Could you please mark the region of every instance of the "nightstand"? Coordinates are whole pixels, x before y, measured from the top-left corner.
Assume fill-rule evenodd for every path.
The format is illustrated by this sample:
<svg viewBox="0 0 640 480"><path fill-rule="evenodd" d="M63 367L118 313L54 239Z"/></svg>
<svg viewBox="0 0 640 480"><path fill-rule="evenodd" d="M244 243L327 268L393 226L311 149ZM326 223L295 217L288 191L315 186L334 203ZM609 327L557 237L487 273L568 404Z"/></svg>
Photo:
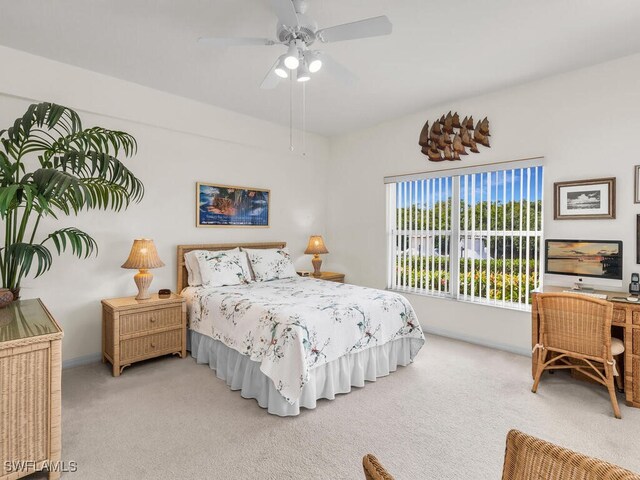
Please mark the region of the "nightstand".
<svg viewBox="0 0 640 480"><path fill-rule="evenodd" d="M133 297L128 297L102 300L103 319L102 340L103 363L109 361L112 365L113 376L119 376L124 368L136 362L168 354L177 354L183 359L186 355L186 299L173 293L169 298L160 298L155 294L146 300L137 300Z"/></svg>
<svg viewBox="0 0 640 480"><path fill-rule="evenodd" d="M344 283L345 275L346 274L334 272L327 272L323 271L320 276L314 276L312 272L306 274L307 272L296 272L301 276L329 281L337 282L340 283ZM304 273L307 275L302 274Z"/></svg>

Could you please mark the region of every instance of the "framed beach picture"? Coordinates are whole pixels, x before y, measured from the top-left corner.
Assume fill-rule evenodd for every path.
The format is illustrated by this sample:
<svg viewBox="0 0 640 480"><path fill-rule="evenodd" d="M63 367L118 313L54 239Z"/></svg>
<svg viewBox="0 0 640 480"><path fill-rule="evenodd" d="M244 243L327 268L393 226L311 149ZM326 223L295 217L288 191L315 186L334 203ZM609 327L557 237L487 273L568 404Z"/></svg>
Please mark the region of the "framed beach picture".
<svg viewBox="0 0 640 480"><path fill-rule="evenodd" d="M554 219L558 220L569 219L615 219L615 199L616 179L612 177L598 179L563 182L554 183Z"/></svg>
<svg viewBox="0 0 640 480"><path fill-rule="evenodd" d="M639 202L640 204L640 165L636 165L634 168L634 203L638 204Z"/></svg>
<svg viewBox="0 0 640 480"><path fill-rule="evenodd" d="M255 188L204 183L198 182L196 186L196 227L269 227L270 190Z"/></svg>

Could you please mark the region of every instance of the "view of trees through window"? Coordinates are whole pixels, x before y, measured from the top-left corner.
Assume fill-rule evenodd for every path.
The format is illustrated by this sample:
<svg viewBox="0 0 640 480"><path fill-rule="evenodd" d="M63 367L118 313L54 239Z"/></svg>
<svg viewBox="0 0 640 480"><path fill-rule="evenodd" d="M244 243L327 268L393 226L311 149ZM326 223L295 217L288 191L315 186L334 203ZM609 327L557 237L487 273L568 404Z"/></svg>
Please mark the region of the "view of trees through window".
<svg viewBox="0 0 640 480"><path fill-rule="evenodd" d="M541 273L539 262L540 257L542 225L542 166L460 176L419 180L395 184L395 227L393 231L393 284L398 288L413 289L465 298L524 304L528 303L529 292L539 286ZM457 265L451 265L451 258L458 258Z"/></svg>

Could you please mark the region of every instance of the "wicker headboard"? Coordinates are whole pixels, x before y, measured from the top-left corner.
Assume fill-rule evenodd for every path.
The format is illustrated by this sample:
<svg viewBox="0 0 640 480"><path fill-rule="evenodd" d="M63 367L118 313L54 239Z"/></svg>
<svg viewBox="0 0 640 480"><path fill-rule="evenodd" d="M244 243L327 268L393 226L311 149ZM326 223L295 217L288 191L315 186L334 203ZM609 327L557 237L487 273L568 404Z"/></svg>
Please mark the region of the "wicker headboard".
<svg viewBox="0 0 640 480"><path fill-rule="evenodd" d="M282 248L286 247L286 242L271 242L267 243L237 243L213 244L177 245L177 288L176 293L180 293L184 288L188 286L188 273L185 266L184 254L194 250L206 250L210 251L229 250L237 247L259 249L267 249Z"/></svg>

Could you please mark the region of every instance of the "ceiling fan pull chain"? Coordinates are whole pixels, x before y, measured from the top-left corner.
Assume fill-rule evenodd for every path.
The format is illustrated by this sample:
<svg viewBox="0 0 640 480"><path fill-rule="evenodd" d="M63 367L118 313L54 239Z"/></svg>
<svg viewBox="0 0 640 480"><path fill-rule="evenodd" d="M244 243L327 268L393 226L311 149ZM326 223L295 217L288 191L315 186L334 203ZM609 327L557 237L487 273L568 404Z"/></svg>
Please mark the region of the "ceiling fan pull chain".
<svg viewBox="0 0 640 480"><path fill-rule="evenodd" d="M294 152L293 137L293 75L289 75L290 79L290 113L290 151Z"/></svg>
<svg viewBox="0 0 640 480"><path fill-rule="evenodd" d="M302 85L302 155L306 157L306 82L303 82Z"/></svg>

